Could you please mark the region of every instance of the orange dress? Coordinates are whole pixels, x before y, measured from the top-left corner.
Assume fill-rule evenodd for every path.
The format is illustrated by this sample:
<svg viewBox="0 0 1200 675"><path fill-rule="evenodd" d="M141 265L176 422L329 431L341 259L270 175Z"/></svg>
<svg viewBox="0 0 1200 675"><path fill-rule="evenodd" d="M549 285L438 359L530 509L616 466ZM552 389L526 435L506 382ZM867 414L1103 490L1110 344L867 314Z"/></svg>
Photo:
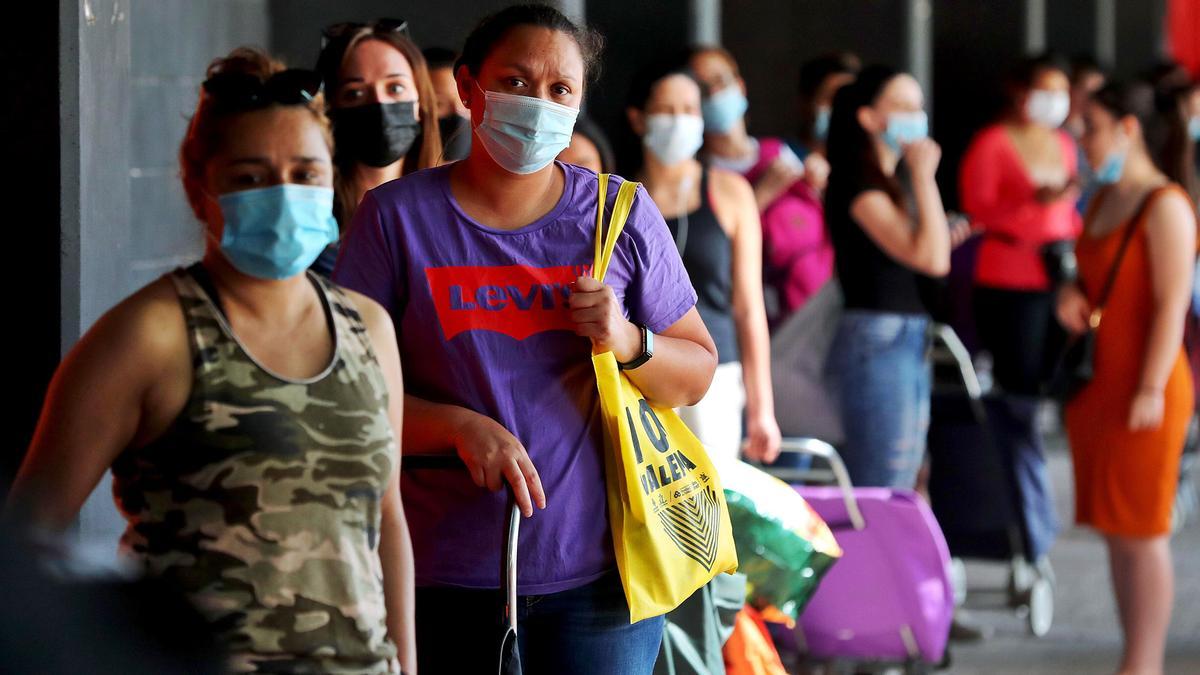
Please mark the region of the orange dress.
<svg viewBox="0 0 1200 675"><path fill-rule="evenodd" d="M1136 227L1112 289L1096 338L1095 377L1066 407L1066 427L1074 461L1076 522L1116 536L1147 537L1168 534L1187 426L1194 409L1192 379L1182 341L1164 391L1164 419L1159 429L1131 432L1127 425L1132 400L1139 386L1151 320L1152 292L1144 214ZM1080 278L1091 302L1095 303L1119 249L1125 225L1102 237L1083 235L1076 246ZM1158 198L1169 190L1162 190L1152 198Z"/></svg>

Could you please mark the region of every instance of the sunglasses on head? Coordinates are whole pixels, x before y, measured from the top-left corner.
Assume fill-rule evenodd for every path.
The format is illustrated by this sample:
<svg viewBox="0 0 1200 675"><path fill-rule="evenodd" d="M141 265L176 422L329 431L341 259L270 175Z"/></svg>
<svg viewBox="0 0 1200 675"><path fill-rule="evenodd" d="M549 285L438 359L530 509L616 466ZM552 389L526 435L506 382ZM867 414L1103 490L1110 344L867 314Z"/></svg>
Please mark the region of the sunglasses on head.
<svg viewBox="0 0 1200 675"><path fill-rule="evenodd" d="M356 22L343 22L329 25L322 30L322 48L330 41L341 39L364 28L369 28L376 33L399 33L405 36L409 36L409 26L407 20L394 18L378 18L368 23Z"/></svg>
<svg viewBox="0 0 1200 675"><path fill-rule="evenodd" d="M213 98L215 107L224 112L233 112L256 109L274 105L303 105L311 101L321 92L322 84L320 76L314 71L302 69L289 69L277 73L265 80L243 73L220 73L206 80L202 85L205 92Z"/></svg>

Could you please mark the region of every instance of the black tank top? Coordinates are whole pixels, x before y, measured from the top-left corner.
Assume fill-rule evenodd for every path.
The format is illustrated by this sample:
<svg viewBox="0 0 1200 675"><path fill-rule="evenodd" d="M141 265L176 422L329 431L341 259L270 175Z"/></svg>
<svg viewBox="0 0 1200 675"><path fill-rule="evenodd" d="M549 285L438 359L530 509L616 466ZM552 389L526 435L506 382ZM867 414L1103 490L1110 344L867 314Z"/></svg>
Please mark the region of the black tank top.
<svg viewBox="0 0 1200 675"><path fill-rule="evenodd" d="M914 315L928 314L923 298L921 276L892 258L875 243L850 213L851 204L858 195L870 189L883 189L869 181L833 174L830 179L826 195L825 216L835 254L836 274L844 295L846 309Z"/></svg>
<svg viewBox="0 0 1200 675"><path fill-rule="evenodd" d="M732 314L732 242L718 220L709 200L709 171L706 166L702 171L699 208L683 217L667 219L667 224L675 240L686 269L698 296L696 307L717 347L719 363L733 362L739 359L736 329Z"/></svg>

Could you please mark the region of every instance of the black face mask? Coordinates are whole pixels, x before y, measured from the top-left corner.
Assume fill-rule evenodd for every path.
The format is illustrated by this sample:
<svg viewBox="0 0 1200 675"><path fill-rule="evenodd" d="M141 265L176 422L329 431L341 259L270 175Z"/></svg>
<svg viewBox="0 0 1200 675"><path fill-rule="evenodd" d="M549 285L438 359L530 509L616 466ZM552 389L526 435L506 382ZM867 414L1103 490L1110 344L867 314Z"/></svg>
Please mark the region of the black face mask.
<svg viewBox="0 0 1200 675"><path fill-rule="evenodd" d="M408 153L421 129L415 115L416 102L394 102L396 103L373 104L344 108L335 108L329 112L333 123L336 152L338 157L355 161L377 168L387 167Z"/></svg>

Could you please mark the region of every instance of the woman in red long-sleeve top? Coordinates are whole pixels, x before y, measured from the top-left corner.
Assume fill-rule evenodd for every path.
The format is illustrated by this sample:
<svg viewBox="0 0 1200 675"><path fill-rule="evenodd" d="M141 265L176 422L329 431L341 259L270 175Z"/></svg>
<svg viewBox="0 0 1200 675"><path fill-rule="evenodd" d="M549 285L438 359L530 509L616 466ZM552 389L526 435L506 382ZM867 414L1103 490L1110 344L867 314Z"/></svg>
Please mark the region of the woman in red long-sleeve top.
<svg viewBox="0 0 1200 675"><path fill-rule="evenodd" d="M964 160L960 176L960 196L965 210L984 232L975 273L974 309L981 343L992 354L995 380L1006 392L1023 396L1036 395L1058 352L1063 337L1054 319L1054 285L1042 252L1047 243L1075 240L1082 228L1073 197L1077 163L1076 145L1067 133L1059 129L1069 109L1069 81L1063 69L1050 59L1034 58L1021 63L1009 81L1010 112L1003 120L982 130L973 141Z"/></svg>
<svg viewBox="0 0 1200 675"><path fill-rule="evenodd" d="M965 211L983 232L975 271L972 301L979 341L992 356L994 381L1000 386L1003 410L996 441L1008 456L1024 456L1029 480L1037 480L1048 494L1050 485L1042 463L1036 462L1043 444L1036 422L1040 388L1050 373L1066 337L1054 317L1056 284L1041 252L1047 244L1062 240L1069 247L1082 228L1075 206L1077 155L1074 141L1061 127L1070 109L1069 81L1062 67L1050 59L1038 58L1022 62L1008 81L1009 112L1001 121L980 131L969 148L960 173L960 198ZM1040 543L1034 553L1045 554L1059 525L1052 509L1034 509L1025 514L1027 523L1036 523Z"/></svg>

